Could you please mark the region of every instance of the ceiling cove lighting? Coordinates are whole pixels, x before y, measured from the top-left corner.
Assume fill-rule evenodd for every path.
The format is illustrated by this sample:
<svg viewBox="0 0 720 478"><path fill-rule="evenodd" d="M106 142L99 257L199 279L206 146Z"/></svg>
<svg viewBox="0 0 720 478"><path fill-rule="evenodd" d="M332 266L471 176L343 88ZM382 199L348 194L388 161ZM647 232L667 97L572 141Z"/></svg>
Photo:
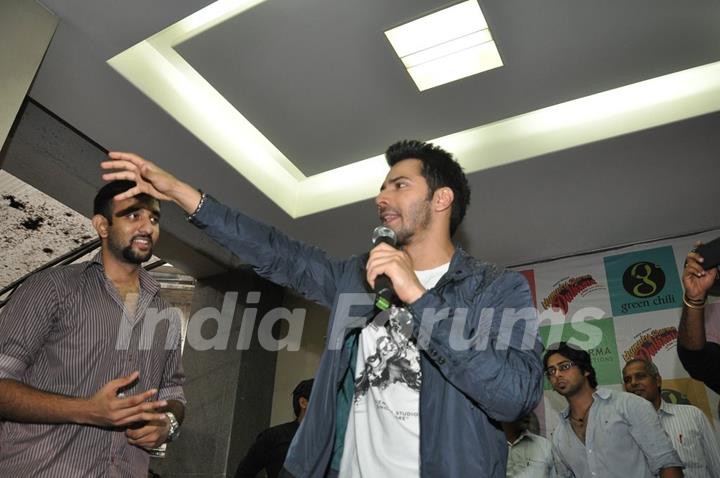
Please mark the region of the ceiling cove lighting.
<svg viewBox="0 0 720 478"><path fill-rule="evenodd" d="M108 60L109 65L151 99L255 186L291 217L297 218L375 197L388 167L380 155L307 177L252 124L175 51L174 46L258 4L263 0L220 0ZM436 138L424 138L454 153L467 173L478 171L720 110L720 61L621 87ZM386 145L378 145L379 152Z"/></svg>
<svg viewBox="0 0 720 478"><path fill-rule="evenodd" d="M384 32L387 38L420 91L422 91L502 66L504 66L483 14L476 0L468 0Z"/></svg>

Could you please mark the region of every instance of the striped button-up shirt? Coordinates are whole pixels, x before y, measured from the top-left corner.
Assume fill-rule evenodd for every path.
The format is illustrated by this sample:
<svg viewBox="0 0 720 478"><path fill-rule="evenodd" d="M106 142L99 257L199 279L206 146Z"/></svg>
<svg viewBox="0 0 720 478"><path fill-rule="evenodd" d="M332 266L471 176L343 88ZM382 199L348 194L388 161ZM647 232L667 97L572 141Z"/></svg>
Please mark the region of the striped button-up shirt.
<svg viewBox="0 0 720 478"><path fill-rule="evenodd" d="M683 466L669 439L663 430L654 408L650 402L633 394L606 389L598 389L593 395L594 400L589 410L585 443L583 444L572 429L569 419L569 406L561 414L561 419L552 436L553 455L555 459L556 474L560 477L591 478L651 478L657 475L662 468Z"/></svg>
<svg viewBox="0 0 720 478"><path fill-rule="evenodd" d="M181 386L184 381L180 353L180 317L158 296L159 284L142 268L140 274L140 293L134 315L128 313L116 288L106 276L98 253L93 261L47 270L29 278L15 293L0 314L0 379L14 379L40 390L66 396L89 398L109 381L139 370L139 382L123 392L129 396L155 387L159 390L157 399L185 401ZM128 444L124 430L67 424L20 423L8 421L0 423L0 477L77 477L81 476L142 477L147 475L149 456L145 450Z"/></svg>
<svg viewBox="0 0 720 478"><path fill-rule="evenodd" d="M678 453L685 466L684 473L685 478L720 478L720 449L717 438L706 417L700 409L691 405L677 405L662 401L658 413L662 426L670 438L674 447Z"/></svg>

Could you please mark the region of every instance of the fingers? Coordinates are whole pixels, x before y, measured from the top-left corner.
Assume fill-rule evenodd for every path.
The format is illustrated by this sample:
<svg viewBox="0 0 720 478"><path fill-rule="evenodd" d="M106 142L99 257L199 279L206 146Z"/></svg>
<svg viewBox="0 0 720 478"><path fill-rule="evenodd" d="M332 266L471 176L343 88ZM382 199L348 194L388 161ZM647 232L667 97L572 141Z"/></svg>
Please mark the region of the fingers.
<svg viewBox="0 0 720 478"><path fill-rule="evenodd" d="M128 375L112 380L105 385L105 387L108 387L116 394L119 389L124 387L136 381L139 377L139 371L135 371Z"/></svg>
<svg viewBox="0 0 720 478"><path fill-rule="evenodd" d="M150 389L146 391L141 393L140 393L120 398L118 398L120 408L128 408L136 406L145 403L152 403L146 401L153 398L157 393L157 389Z"/></svg>
<svg viewBox="0 0 720 478"><path fill-rule="evenodd" d="M372 260L372 262L368 261L367 267L367 278L369 283L374 287L374 282L378 275L385 274L389 277L393 275L394 267L396 260L392 257L377 257Z"/></svg>
<svg viewBox="0 0 720 478"><path fill-rule="evenodd" d="M392 282L395 293L404 303L412 303L426 291L415 274L412 260L408 254L404 251L396 249L383 243L372 250L366 266L367 271L366 278L369 284L374 288L376 279L380 274L384 274L388 276Z"/></svg>
<svg viewBox="0 0 720 478"><path fill-rule="evenodd" d="M685 294L688 298L701 300L706 296L707 292L713 284L717 278L718 272L716 268L705 270L702 265L704 261L703 257L693 250L688 253L683 270L682 277L683 286L685 290Z"/></svg>
<svg viewBox="0 0 720 478"><path fill-rule="evenodd" d="M136 154L128 152L121 152L113 151L108 153L109 157L115 160L126 161L131 163L138 167L139 167L150 162Z"/></svg>
<svg viewBox="0 0 720 478"><path fill-rule="evenodd" d="M700 255L695 252L690 252L687 256L684 269L684 273L690 274L699 277L705 276L707 271L705 271L702 266L702 263L704 260Z"/></svg>
<svg viewBox="0 0 720 478"><path fill-rule="evenodd" d="M165 419L165 414L157 411L167 406L167 402L163 400L149 402L145 401L136 404L137 399L146 395L145 393L121 399L119 399L115 405L112 415L113 421L116 426L120 426L141 421L149 422L155 420L161 420Z"/></svg>
<svg viewBox="0 0 720 478"><path fill-rule="evenodd" d="M403 255L400 251L386 244L380 244L371 251L370 256L366 265L366 278L371 287L375 287L374 283L377 276L384 273L387 273L391 267L393 262L398 260L398 254Z"/></svg>
<svg viewBox="0 0 720 478"><path fill-rule="evenodd" d="M164 416L162 421L154 421L138 429L130 429L126 430L126 436L129 444L146 448L153 448L165 442L169 431L169 423Z"/></svg>
<svg viewBox="0 0 720 478"><path fill-rule="evenodd" d="M139 171L141 167L130 161L124 160L107 160L101 162L100 165L101 169L112 170Z"/></svg>
<svg viewBox="0 0 720 478"><path fill-rule="evenodd" d="M134 444L139 440L149 435L154 431L155 427L145 426L139 429L127 429L125 433L129 443Z"/></svg>
<svg viewBox="0 0 720 478"><path fill-rule="evenodd" d="M114 196L114 200L119 201L126 199L131 198L137 195L144 193L142 189L138 184L124 192Z"/></svg>
<svg viewBox="0 0 720 478"><path fill-rule="evenodd" d="M164 419L165 417L164 413L151 412L145 411L134 413L123 418L119 418L114 422L115 426L120 426L118 427L129 425L134 423L143 422L159 421Z"/></svg>
<svg viewBox="0 0 720 478"><path fill-rule="evenodd" d="M134 429L128 429L124 432L128 438L134 440L140 440L145 437L169 427L169 423L165 415L163 415L163 419L159 421L153 421L142 427Z"/></svg>
<svg viewBox="0 0 720 478"><path fill-rule="evenodd" d="M107 173L103 174L102 177L103 180L108 182L118 180L127 180L137 182L138 175L136 173L127 171L117 171L119 172Z"/></svg>

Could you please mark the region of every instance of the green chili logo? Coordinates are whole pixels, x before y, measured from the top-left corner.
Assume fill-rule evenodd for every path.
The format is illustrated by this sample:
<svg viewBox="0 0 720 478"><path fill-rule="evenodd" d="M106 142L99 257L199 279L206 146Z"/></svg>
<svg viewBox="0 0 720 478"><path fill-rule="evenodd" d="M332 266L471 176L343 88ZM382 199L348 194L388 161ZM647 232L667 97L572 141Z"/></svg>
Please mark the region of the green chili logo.
<svg viewBox="0 0 720 478"><path fill-rule="evenodd" d="M631 295L638 298L648 298L657 295L663 288L665 284L665 275L662 269L658 265L648 262L638 262L628 267L625 271L622 279L624 289Z"/></svg>

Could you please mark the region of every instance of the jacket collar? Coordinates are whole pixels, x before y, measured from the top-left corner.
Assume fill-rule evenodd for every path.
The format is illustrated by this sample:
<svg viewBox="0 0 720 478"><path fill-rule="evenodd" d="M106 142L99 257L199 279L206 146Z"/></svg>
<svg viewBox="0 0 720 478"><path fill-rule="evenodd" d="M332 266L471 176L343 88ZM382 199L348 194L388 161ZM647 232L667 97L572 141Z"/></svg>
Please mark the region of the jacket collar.
<svg viewBox="0 0 720 478"><path fill-rule="evenodd" d="M453 281L460 281L471 275L479 276L481 280L485 280L485 274L497 272L496 266L489 263L478 260L466 252L459 244L455 244L455 250L447 273L441 278L436 287L440 287L446 283Z"/></svg>

